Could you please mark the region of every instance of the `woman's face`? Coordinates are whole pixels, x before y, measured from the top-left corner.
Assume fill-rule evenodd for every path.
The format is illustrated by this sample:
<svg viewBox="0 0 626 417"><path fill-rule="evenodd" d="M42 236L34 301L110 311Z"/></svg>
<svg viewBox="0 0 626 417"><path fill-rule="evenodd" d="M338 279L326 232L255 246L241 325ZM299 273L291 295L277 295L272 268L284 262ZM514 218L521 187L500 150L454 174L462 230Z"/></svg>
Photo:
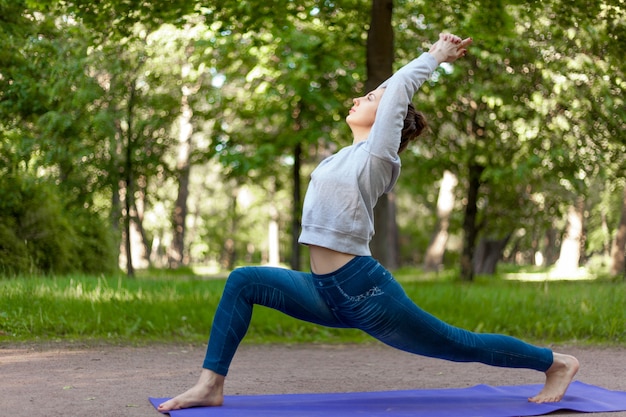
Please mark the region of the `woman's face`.
<svg viewBox="0 0 626 417"><path fill-rule="evenodd" d="M365 96L353 99L353 107L350 109L349 114L346 118L346 122L352 127L371 127L374 122L376 113L379 103L385 89L377 89L365 95Z"/></svg>

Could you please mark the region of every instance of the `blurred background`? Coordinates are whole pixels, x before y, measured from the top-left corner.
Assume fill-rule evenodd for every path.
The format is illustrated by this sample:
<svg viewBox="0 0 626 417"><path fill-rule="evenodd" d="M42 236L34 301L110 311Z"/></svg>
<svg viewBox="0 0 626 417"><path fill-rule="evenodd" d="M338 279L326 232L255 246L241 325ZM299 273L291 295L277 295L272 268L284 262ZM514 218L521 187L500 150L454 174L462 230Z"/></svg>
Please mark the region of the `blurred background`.
<svg viewBox="0 0 626 417"><path fill-rule="evenodd" d="M373 88L432 44L443 31L475 39L467 57L451 65L442 65L413 100L429 121L429 131L403 155L403 171L396 189L379 203L373 253L387 268L417 267L426 271L455 270L459 280L470 281L478 274L494 274L498 268L529 268L552 277L624 276L626 233L626 115L625 98L626 6L622 0L470 1L346 0L221 0L217 1L73 0L60 1L0 0L0 275L89 273L104 274L151 269L190 269L202 275L226 271L243 264L270 264L308 270L306 247L297 245L301 206L311 170L326 156L352 141L344 119L354 98Z"/></svg>

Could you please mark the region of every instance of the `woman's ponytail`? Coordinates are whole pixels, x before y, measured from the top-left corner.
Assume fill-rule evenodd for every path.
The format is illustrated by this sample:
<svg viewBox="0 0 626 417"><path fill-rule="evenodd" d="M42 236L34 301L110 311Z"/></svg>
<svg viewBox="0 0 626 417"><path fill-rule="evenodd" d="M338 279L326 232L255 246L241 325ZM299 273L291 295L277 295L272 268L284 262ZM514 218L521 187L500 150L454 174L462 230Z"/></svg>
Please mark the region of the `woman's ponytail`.
<svg viewBox="0 0 626 417"><path fill-rule="evenodd" d="M417 138L427 126L427 122L423 114L415 109L414 105L411 102L408 106L408 110L407 115L404 121L404 126L402 132L400 145L398 151L398 155L407 148L410 142Z"/></svg>

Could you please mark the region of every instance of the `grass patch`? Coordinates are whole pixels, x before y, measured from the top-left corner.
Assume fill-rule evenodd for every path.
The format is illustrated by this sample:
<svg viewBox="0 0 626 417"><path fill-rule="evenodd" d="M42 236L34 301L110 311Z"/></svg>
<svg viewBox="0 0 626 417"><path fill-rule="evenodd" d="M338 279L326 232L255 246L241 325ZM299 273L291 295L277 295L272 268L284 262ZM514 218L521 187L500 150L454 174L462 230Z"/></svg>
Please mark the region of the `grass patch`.
<svg viewBox="0 0 626 417"><path fill-rule="evenodd" d="M0 342L97 340L118 343L168 342L206 342L215 310L225 283L224 279L201 279L192 275L174 276L163 274L147 274L138 278L73 276L65 277L25 277L0 280ZM463 284L444 277L415 280L417 272L404 270L396 274L411 298L425 310L453 324L473 331L503 333L535 342L558 343L626 344L626 284L608 281L590 281L520 282L491 278L481 278L471 284ZM359 331L324 328L299 321L269 309L256 306L246 341L250 343L286 342L293 343L359 343L372 340Z"/></svg>

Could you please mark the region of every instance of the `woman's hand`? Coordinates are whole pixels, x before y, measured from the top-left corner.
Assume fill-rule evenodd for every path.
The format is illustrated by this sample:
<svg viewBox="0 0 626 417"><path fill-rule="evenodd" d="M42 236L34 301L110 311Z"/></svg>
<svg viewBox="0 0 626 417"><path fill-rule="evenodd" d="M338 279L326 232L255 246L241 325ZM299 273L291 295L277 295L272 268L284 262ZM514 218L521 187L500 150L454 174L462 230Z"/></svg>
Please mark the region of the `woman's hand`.
<svg viewBox="0 0 626 417"><path fill-rule="evenodd" d="M430 54L434 56L439 63L446 62L450 63L453 62L459 58L465 56L467 52L467 48L472 42L472 38L462 39L456 35L445 33L439 34L439 40L433 44L429 51Z"/></svg>

